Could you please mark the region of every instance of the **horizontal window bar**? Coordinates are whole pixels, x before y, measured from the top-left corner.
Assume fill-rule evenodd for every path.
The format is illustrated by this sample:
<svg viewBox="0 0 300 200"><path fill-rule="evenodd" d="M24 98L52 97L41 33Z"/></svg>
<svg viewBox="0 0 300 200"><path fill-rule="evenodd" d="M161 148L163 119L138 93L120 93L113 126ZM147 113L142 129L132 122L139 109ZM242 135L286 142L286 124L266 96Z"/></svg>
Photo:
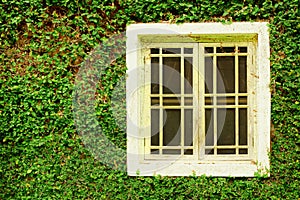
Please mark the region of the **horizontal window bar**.
<svg viewBox="0 0 300 200"><path fill-rule="evenodd" d="M224 145L220 146L205 146L205 149L212 149L217 148L222 149L226 148L226 149L230 148L234 149L239 148L249 148L249 146L245 145Z"/></svg>
<svg viewBox="0 0 300 200"><path fill-rule="evenodd" d="M245 160L249 160L251 159L249 155L247 154L219 154L215 155L211 154L207 154L203 156L208 160L211 161L222 160L230 162L233 161L237 160L240 161L243 159ZM203 160L200 161L206 161L205 159Z"/></svg>
<svg viewBox="0 0 300 200"><path fill-rule="evenodd" d="M168 97L164 97L163 100L163 106L180 106L181 102L181 99L179 98Z"/></svg>
<svg viewBox="0 0 300 200"><path fill-rule="evenodd" d="M250 106L246 105L214 105L216 106L212 105L205 105L204 108L247 108Z"/></svg>
<svg viewBox="0 0 300 200"><path fill-rule="evenodd" d="M243 56L248 56L248 53L206 53L204 57L219 56L236 56L234 55ZM165 53L164 55L166 55Z"/></svg>
<svg viewBox="0 0 300 200"><path fill-rule="evenodd" d="M182 97L194 97L194 95L192 94L150 94L150 97L161 97L159 96L164 97L179 97L177 98Z"/></svg>
<svg viewBox="0 0 300 200"><path fill-rule="evenodd" d="M214 102L218 105L235 105L236 102L237 104L238 105L247 105L247 97L241 96L243 97L239 97L237 103L235 97L236 96L227 96L225 97L217 97L216 102ZM205 105L213 105L213 98L211 97L205 97Z"/></svg>
<svg viewBox="0 0 300 200"><path fill-rule="evenodd" d="M221 96L248 96L248 93L218 93L214 94L204 94L205 97Z"/></svg>
<svg viewBox="0 0 300 200"><path fill-rule="evenodd" d="M150 54L150 57L161 57L159 56L166 57L180 57L186 55L186 56L190 57L194 54Z"/></svg>
<svg viewBox="0 0 300 200"><path fill-rule="evenodd" d="M194 147L192 146L150 146L150 149L194 149ZM245 148L244 146L243 148Z"/></svg>
<svg viewBox="0 0 300 200"><path fill-rule="evenodd" d="M151 106L151 108L156 109L162 108L163 109L182 109L180 108L188 109L192 109L197 107L191 106Z"/></svg>

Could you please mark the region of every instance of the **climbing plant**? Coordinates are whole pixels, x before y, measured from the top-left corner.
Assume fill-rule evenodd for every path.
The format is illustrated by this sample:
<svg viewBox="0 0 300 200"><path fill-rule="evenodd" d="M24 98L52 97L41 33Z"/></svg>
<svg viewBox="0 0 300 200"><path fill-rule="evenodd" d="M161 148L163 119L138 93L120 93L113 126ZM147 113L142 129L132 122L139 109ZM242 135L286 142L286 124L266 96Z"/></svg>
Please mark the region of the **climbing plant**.
<svg viewBox="0 0 300 200"><path fill-rule="evenodd" d="M233 198L296 199L300 197L299 187L300 171L300 95L300 20L298 0L265 0L234 0L230 1L200 0L187 1L181 0L105 0L99 1L83 0L2 0L0 4L0 154L0 199L169 199L229 199ZM93 58L98 59L99 73L96 78L94 101L95 118L107 138L118 148L126 150L126 140L125 125L126 121L124 81L126 77L126 70L124 50L126 40L124 33L128 24L162 22L170 23L203 22L215 22L230 23L236 21L269 21L271 56L271 67L272 117L273 127L271 135L272 149L270 153L271 164L270 177L240 178L194 177L130 177L116 166L107 165L88 149L76 127L74 120L74 90L78 73ZM91 56L99 46L111 54L101 54L105 57L95 57ZM113 101L117 94L121 107L115 109ZM118 37L118 48L114 53L114 44L110 39ZM114 109L121 110L115 116ZM95 145L102 143L98 140Z"/></svg>

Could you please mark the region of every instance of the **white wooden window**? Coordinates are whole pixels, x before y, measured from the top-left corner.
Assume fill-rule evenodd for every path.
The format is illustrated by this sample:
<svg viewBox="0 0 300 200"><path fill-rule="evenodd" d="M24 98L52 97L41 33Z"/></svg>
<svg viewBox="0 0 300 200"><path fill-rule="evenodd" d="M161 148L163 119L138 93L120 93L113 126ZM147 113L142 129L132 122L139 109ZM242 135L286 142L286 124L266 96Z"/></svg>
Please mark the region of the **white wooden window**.
<svg viewBox="0 0 300 200"><path fill-rule="evenodd" d="M128 171L129 175L152 175L157 174L173 176L186 175L239 176L254 176L256 172L268 173L269 165L268 154L269 148L270 96L268 88L269 74L269 49L267 28L265 23L235 23L231 25L224 25L217 23L169 25L163 24L141 24L129 26L127 32L127 64L128 68L127 91L127 107Z"/></svg>

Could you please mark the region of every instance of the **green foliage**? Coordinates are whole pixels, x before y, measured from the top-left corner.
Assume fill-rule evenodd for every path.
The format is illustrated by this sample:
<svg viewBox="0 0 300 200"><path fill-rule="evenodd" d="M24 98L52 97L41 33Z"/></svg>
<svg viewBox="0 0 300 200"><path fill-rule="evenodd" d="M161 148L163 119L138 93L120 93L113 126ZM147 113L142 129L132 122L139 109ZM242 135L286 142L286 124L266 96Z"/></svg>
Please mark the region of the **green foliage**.
<svg viewBox="0 0 300 200"><path fill-rule="evenodd" d="M159 199L228 199L235 198L248 199L252 198L267 199L299 199L300 161L299 157L300 151L300 96L300 34L298 0L289 1L261 0L228 1L196 0L192 1L176 0L155 1L151 0L114 0L95 1L87 0L2 0L0 7L0 153L0 199ZM100 160L95 159L95 152L88 151L76 130L73 112L73 99L75 80L79 70L86 62L92 50L101 43L103 48L111 51L115 59L99 57L99 66L104 66L94 85L96 89L95 104L91 108L95 109L96 118L105 135L120 149L126 149L124 101L125 66L124 49L114 49L114 44L109 42L109 38L124 32L127 24L143 22L160 22L167 21L173 23L215 21L227 22L236 21L270 21L272 112L272 118L275 130L272 134L271 169L271 177L241 178L179 177L128 177L124 171L115 166L108 166ZM114 99L123 102L121 108L114 106ZM125 47L124 38L120 38L119 45ZM113 117L114 110L122 110ZM94 141L96 147L102 141ZM114 61L107 64L110 59ZM116 164L124 162L120 160Z"/></svg>

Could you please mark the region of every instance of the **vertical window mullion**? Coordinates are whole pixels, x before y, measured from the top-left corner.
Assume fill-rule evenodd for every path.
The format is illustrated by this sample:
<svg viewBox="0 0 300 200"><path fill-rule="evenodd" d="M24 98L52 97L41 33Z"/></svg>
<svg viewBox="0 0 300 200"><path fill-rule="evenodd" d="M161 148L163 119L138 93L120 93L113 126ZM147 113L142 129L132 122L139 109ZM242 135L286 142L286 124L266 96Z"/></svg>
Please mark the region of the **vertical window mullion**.
<svg viewBox="0 0 300 200"><path fill-rule="evenodd" d="M163 113L163 100L162 96L163 90L163 71L162 54L162 48L159 48L159 107L160 105L159 112L159 131L159 154L162 155L163 137L163 120L164 122Z"/></svg>
<svg viewBox="0 0 300 200"><path fill-rule="evenodd" d="M217 133L218 129L217 124L217 110L216 105L217 97L216 99L217 89L217 59L216 50L216 46L214 46L213 53L214 51L213 58L213 108L213 114L214 120L213 118L214 134L214 155L217 155L217 139L218 141Z"/></svg>
<svg viewBox="0 0 300 200"><path fill-rule="evenodd" d="M238 54L238 47L239 46L235 45L235 79L235 137L236 155L240 154L239 153L239 119L239 109L238 105L239 105L238 99L239 95L239 71Z"/></svg>
<svg viewBox="0 0 300 200"><path fill-rule="evenodd" d="M181 47L181 52L180 75L181 81L180 85L181 89L180 102L181 118L180 122L181 124L180 129L181 127L181 155L184 155L184 139L185 131L184 133L185 127L185 118L184 113L185 115L184 108L184 93L185 95L184 87L184 83L185 79L184 74L185 74L184 69L184 63L185 65L184 58L184 49L185 48Z"/></svg>
<svg viewBox="0 0 300 200"><path fill-rule="evenodd" d="M197 157L199 154L199 159L203 159L205 154L205 111L204 104L205 82L205 63L204 46L199 43L196 47L198 49L196 50L194 55L196 55L195 60L195 65L193 66L197 66L197 71L193 73L198 76L194 79L196 82L196 92L195 96L197 97L197 102L195 102L194 107L196 113L196 117L199 121L200 127L198 124L198 128L194 128L194 130L197 130L197 134L195 143L195 147L199 152L196 153Z"/></svg>

